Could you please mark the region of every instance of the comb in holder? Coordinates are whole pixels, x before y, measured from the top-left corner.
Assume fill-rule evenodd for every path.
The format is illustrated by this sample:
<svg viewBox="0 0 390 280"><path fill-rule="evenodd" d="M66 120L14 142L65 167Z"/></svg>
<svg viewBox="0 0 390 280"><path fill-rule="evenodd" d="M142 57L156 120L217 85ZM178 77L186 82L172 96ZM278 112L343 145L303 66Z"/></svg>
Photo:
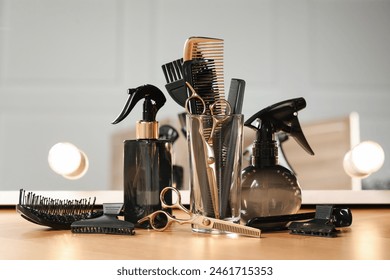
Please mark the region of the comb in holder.
<svg viewBox="0 0 390 280"><path fill-rule="evenodd" d="M71 228L72 233L92 233L107 234L130 235L135 235L134 226L131 222L120 220L117 217L120 213L124 203L103 203L103 215L99 217L92 219L81 220L76 222L72 223Z"/></svg>
<svg viewBox="0 0 390 280"><path fill-rule="evenodd" d="M218 100L225 98L224 79L224 65L223 61L224 55L224 39L201 37L190 37L185 42L183 54L183 68L185 80L190 83L193 88L201 97L205 101L206 107L206 114L210 114L209 106ZM215 114L220 114L224 112L223 103L221 102L215 109Z"/></svg>
<svg viewBox="0 0 390 280"><path fill-rule="evenodd" d="M183 72L185 80L191 85L193 89L203 100L205 104L205 108L198 100L192 100L192 104L190 104L190 110L192 114L200 114L204 110L206 115L211 116L210 106L213 105L213 115L224 115L226 112L225 93L224 80L224 65L223 61L224 55L224 40L216 38L200 37L190 37L185 42L183 54ZM216 173L215 182L216 190L211 190L210 186L200 186L202 195L214 196L211 193L217 193L217 199L211 199L219 203L211 208L215 209L218 206L218 212L212 217L220 217L220 212L221 188L223 181L222 177L223 171L221 171L223 167L223 137L220 125L215 128L213 135L211 135L214 119L204 117L202 124L203 137L214 150L215 166ZM198 177L210 176L208 174L197 174ZM199 171L205 173L200 167ZM204 199L204 202L211 201ZM207 208L210 208L206 202Z"/></svg>
<svg viewBox="0 0 390 280"><path fill-rule="evenodd" d="M237 146L236 140L237 142L238 132L243 133L238 130L236 125L232 125L226 124L222 132L223 138L222 155L222 163L221 168L224 168L222 179L221 196L221 215L223 218L229 216L230 214L228 210L229 197L232 184L234 184L234 172L232 171L237 170L236 166L238 163L233 159L237 158L236 152L242 152L241 146ZM245 90L246 81L239 79L233 78L231 80L228 97L228 102L232 109L232 114L242 114L242 108ZM233 117L230 122L236 121ZM237 151L232 150L238 148L240 149Z"/></svg>

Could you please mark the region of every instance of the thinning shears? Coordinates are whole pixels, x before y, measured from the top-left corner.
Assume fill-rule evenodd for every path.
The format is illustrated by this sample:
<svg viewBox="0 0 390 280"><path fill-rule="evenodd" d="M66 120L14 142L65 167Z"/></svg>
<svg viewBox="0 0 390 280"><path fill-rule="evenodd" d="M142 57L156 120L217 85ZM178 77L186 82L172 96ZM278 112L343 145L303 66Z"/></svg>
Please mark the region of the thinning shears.
<svg viewBox="0 0 390 280"><path fill-rule="evenodd" d="M174 222L181 224L192 224L207 229L216 229L225 232L229 232L252 237L261 237L261 230L227 221L211 218L198 214L193 213L185 207L183 205L181 201L181 194L175 187L165 187L160 194L160 200L163 209L179 209L185 212L190 217L186 219L182 219L176 218L164 210L158 210L139 220L138 223L149 221L152 228L158 231L164 231ZM172 198L172 204L168 204L165 199L168 192L172 192L176 195L176 199Z"/></svg>

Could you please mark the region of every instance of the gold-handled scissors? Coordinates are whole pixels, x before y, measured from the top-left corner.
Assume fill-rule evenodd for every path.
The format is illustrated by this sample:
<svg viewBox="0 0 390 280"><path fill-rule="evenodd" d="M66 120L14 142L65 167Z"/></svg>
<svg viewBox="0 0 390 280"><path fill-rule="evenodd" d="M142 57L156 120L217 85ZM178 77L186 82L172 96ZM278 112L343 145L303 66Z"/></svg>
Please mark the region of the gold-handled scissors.
<svg viewBox="0 0 390 280"><path fill-rule="evenodd" d="M191 113L191 108L190 110L191 102L192 102L197 100L201 102L202 108L202 110L200 114L205 114L206 112L206 104L202 97L196 93L196 92L190 84L191 83L186 82L187 87L190 89L191 93L191 94L186 100L185 105L185 109L188 114L194 114L198 113L196 112Z"/></svg>
<svg viewBox="0 0 390 280"><path fill-rule="evenodd" d="M223 123L228 119L232 111L230 104L227 100L223 99L221 99L214 102L214 103L210 105L210 111L213 118L213 122L211 132L208 141L209 144L212 145L213 139L215 134L218 127L220 128ZM218 114L215 112L216 108L219 104L221 106L225 105L226 109L224 114Z"/></svg>
<svg viewBox="0 0 390 280"><path fill-rule="evenodd" d="M220 202L217 182L215 152L213 146L213 141L217 128L221 127L222 123L226 121L231 113L231 107L228 101L224 99L221 99L216 101L209 106L209 112L212 117L212 125L208 126L205 128L202 120L199 116L199 132L203 145L203 149L205 160L206 171L214 214L215 218L220 218ZM201 115L204 115L208 111L205 102L202 97L198 95L190 83L186 82L187 87L191 90L191 95L186 99L185 107L187 114L191 114L190 106L192 101L198 100L202 105ZM225 107L226 111L222 114L218 114L218 111L222 112ZM199 106L197 106L198 110Z"/></svg>
<svg viewBox="0 0 390 280"><path fill-rule="evenodd" d="M191 90L191 95L187 99L185 103L185 109L187 114L192 114L190 108L192 102L197 100L201 103L202 109L200 114L202 115L208 113L213 117L213 121L211 129L211 132L209 132L210 127L206 129L202 127L202 134L204 134L205 138L208 138L207 141L211 145L216 130L218 126L219 127L228 119L232 112L231 105L227 100L223 99L219 99L214 102L207 107L206 103L200 95L196 93L193 87L187 82L186 83L187 87Z"/></svg>
<svg viewBox="0 0 390 280"><path fill-rule="evenodd" d="M230 222L204 216L199 214L195 214L190 211L182 205L180 192L175 188L171 187L167 187L162 190L160 194L160 198L161 204L163 209L179 209L185 212L190 218L184 219L179 219L174 217L167 212L162 210L158 210L143 218L138 221L138 223L149 221L152 228L158 231L163 231L169 227L174 221L180 224L193 224L206 229L215 229L226 232L235 233L242 235L254 237L261 237L261 230L259 229L237 224ZM176 199L170 205L165 201L165 197L170 190L177 195Z"/></svg>

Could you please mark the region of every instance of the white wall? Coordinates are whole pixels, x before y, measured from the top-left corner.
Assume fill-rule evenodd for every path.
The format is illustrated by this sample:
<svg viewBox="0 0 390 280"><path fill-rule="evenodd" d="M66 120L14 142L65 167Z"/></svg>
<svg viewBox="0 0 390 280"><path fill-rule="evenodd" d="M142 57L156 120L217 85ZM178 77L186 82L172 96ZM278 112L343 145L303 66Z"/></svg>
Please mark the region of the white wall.
<svg viewBox="0 0 390 280"><path fill-rule="evenodd" d="M136 110L125 122L115 126L110 124L122 108L127 96L126 89L150 82L164 90L165 81L160 65L180 57L186 37L197 35L223 38L225 42L225 77L227 88L231 77L246 79L247 85L244 110L247 117L267 106L285 99L300 96L305 97L308 105L300 114L302 122L349 114L353 110L360 114L362 140L370 139L379 142L390 156L389 132L390 76L390 0L239 0L202 0L198 1L168 0L66 0L0 0L0 189L4 190L17 188L42 189L102 189L110 187L111 133L133 127L141 112ZM73 142L88 154L90 159L90 172L79 181L67 181L51 172L47 164L47 153L51 145L64 140ZM157 116L161 118L174 117L183 110L170 99ZM372 179L389 180L389 160Z"/></svg>

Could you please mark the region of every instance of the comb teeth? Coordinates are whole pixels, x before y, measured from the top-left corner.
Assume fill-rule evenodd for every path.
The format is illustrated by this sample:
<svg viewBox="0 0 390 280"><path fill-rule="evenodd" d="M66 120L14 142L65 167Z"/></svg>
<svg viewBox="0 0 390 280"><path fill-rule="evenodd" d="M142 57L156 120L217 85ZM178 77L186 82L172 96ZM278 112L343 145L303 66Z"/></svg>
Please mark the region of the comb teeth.
<svg viewBox="0 0 390 280"><path fill-rule="evenodd" d="M251 228L246 226L244 226L237 224L227 224L231 222L227 222L223 223L221 222L214 222L212 228L227 232L237 233L237 234L249 236L254 237L260 237L262 232L258 229Z"/></svg>
<svg viewBox="0 0 390 280"><path fill-rule="evenodd" d="M224 39L201 37L189 37L185 43L183 54L183 71L185 80L191 85L193 89L204 101L204 105L196 99L191 101L189 110L191 114L199 114L212 115L210 107L213 105L213 115L221 115L225 113L226 103L218 101L225 101L224 76ZM209 187L201 191L210 195L212 204L210 208L214 209L214 217L219 216L220 209L219 202L217 204L213 203L218 200L211 194L219 192L218 187L220 185L221 177L218 173L218 167L220 160L220 153L221 149L219 141L213 141L220 138L220 126L218 125L213 132L213 118L204 118L200 128L204 138L213 149L217 169L213 172L215 178L209 178ZM214 184L210 184L210 180L215 181ZM212 130L215 137L211 137ZM208 202L205 208L209 208ZM203 174L208 177L210 174ZM204 200L205 203L211 200Z"/></svg>
<svg viewBox="0 0 390 280"><path fill-rule="evenodd" d="M200 37L190 37L185 44L183 56L183 61L194 61L196 62L191 64L191 83L194 89L202 98L206 104L206 114L210 114L209 107L211 104L221 99L225 99L224 76L224 43L223 39ZM220 103L215 106L215 114L222 114L224 109L224 104Z"/></svg>

